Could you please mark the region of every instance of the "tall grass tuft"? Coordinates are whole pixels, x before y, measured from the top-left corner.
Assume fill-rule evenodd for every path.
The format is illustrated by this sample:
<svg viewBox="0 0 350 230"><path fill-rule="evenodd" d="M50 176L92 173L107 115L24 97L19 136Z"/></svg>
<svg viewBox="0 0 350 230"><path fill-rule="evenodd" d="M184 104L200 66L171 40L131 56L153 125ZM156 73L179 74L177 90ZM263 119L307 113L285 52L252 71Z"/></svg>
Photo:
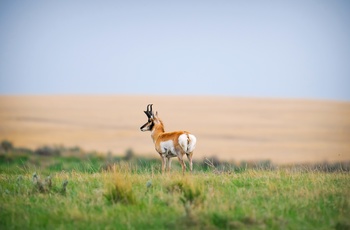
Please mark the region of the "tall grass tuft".
<svg viewBox="0 0 350 230"><path fill-rule="evenodd" d="M167 188L168 192L176 192L180 193L179 201L183 204L187 218L192 216L192 210L196 207L203 203L204 199L204 196L199 185L188 178L183 178L170 184Z"/></svg>
<svg viewBox="0 0 350 230"><path fill-rule="evenodd" d="M62 188L61 188L60 192L62 195L66 195L66 189L68 184L68 180L64 180L62 184Z"/></svg>
<svg viewBox="0 0 350 230"><path fill-rule="evenodd" d="M115 173L114 179L114 183L112 183L107 191L104 195L107 201L113 204L119 203L124 204L136 204L136 199L134 194L132 190L132 185L130 181L126 176L121 173L117 171Z"/></svg>

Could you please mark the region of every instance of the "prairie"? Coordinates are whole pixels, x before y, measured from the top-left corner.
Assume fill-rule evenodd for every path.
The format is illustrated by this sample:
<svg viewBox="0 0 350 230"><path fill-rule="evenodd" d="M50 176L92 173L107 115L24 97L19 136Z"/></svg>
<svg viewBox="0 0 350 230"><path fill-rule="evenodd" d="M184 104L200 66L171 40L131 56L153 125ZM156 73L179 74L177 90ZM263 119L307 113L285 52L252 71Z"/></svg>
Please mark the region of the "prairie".
<svg viewBox="0 0 350 230"><path fill-rule="evenodd" d="M167 96L0 96L0 229L350 229L350 173L350 102L274 99L253 99L222 97ZM164 123L167 131L187 130L195 134L198 140L194 158L194 173L182 175L179 164L174 160L171 173L161 174L160 164L149 133L143 133L138 128L147 121L143 111L148 103L153 103ZM206 156L209 160L203 161Z"/></svg>

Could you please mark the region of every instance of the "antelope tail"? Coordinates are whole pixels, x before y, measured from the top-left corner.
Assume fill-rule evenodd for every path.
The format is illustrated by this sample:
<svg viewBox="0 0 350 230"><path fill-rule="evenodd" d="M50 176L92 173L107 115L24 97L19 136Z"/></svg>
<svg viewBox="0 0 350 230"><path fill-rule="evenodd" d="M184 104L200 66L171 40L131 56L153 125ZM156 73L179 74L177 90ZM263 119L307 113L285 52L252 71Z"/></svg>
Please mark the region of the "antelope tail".
<svg viewBox="0 0 350 230"><path fill-rule="evenodd" d="M188 153L190 148L190 144L191 140L188 133L186 133L187 137L187 146L186 153Z"/></svg>

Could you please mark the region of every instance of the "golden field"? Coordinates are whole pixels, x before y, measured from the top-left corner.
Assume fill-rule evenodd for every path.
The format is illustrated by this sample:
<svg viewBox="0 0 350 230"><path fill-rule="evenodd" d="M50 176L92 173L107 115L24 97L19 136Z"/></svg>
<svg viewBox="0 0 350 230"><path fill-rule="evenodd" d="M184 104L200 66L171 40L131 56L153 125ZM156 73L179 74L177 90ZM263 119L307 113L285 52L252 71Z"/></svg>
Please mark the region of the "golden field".
<svg viewBox="0 0 350 230"><path fill-rule="evenodd" d="M350 103L329 101L276 99L254 99L208 96L139 96L119 95L117 96L0 96L0 140L9 140L15 145L34 149L44 145L63 145L68 147L79 146L86 150L94 150L105 153L124 154L125 150L130 148L138 154L149 155L157 157L149 132L141 132L139 128L148 120L144 112L148 103L154 103L153 109L159 112L159 116L164 122L166 131L186 130L192 132L197 138L197 147L194 153L194 159L200 160L205 157L215 156L222 160L247 161L270 160L275 163L329 162L350 161Z"/></svg>

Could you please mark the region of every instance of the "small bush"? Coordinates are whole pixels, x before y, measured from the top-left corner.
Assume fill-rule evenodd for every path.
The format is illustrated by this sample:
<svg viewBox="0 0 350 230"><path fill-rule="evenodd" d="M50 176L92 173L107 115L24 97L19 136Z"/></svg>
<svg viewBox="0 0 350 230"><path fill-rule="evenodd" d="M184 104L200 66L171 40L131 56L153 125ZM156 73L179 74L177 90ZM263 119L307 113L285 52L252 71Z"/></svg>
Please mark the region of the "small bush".
<svg viewBox="0 0 350 230"><path fill-rule="evenodd" d="M13 149L13 145L10 141L4 140L1 142L1 148L6 151L8 151L12 149Z"/></svg>
<svg viewBox="0 0 350 230"><path fill-rule="evenodd" d="M44 146L44 147L39 148L34 152L38 155L43 156L60 156L60 150L56 148L52 147Z"/></svg>
<svg viewBox="0 0 350 230"><path fill-rule="evenodd" d="M135 154L132 149L127 149L129 150L126 150L124 158L125 161L129 161L135 157Z"/></svg>

